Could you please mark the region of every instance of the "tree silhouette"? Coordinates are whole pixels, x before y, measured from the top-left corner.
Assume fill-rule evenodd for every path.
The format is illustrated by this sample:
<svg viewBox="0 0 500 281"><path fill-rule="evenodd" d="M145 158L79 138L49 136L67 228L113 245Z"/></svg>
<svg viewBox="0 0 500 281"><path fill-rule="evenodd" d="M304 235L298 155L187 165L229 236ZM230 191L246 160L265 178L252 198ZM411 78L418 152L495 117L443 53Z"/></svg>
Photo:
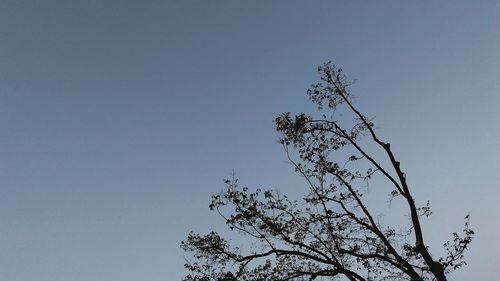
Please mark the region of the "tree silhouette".
<svg viewBox="0 0 500 281"><path fill-rule="evenodd" d="M301 200L294 200L273 190L258 190L251 192L247 187L239 188L237 179L226 180L227 188L221 193L213 196L209 208L218 212L232 231L247 237L244 241L251 240L245 248L235 247L214 231L202 236L192 232L180 246L192 256L185 266L189 272L184 281L282 280L446 280L449 273L465 264L463 257L474 233L469 227L469 216L466 217L462 236L453 232L453 238L443 245L444 256L439 258L432 255L424 239L421 219L432 214L429 205L417 206L402 168L389 143L378 136L372 119L362 114L354 105L354 99L348 88L353 82L347 79L342 70L328 62L317 69L322 81L311 86L307 93L310 100L317 106L319 119L302 113L294 116L289 113L283 113L275 119L276 129L281 134L280 142L295 169L307 182L307 192ZM396 201L404 207L399 214L408 218L407 225L384 223L372 211L373 200L367 199L368 182L377 182L376 194L387 192L390 202Z"/></svg>

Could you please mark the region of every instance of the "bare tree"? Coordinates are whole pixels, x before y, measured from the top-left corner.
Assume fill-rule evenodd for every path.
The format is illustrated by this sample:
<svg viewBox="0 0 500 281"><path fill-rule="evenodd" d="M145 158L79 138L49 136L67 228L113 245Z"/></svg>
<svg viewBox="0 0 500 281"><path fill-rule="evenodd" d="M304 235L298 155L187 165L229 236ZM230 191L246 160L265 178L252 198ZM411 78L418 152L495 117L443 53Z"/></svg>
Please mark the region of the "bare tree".
<svg viewBox="0 0 500 281"><path fill-rule="evenodd" d="M292 200L276 191L257 189L254 193L245 188L239 188L237 179L226 180L227 187L224 192L213 196L209 207L219 213L231 230L247 237L244 241L251 241L248 247L238 248L215 232L204 235L190 233L180 246L192 255L185 265L189 272L184 281L280 280L446 280L449 273L465 264L463 257L474 233L469 227L469 216L466 217L462 236L454 232L452 240L444 244L444 256L439 258L432 255L426 243L421 223L421 218L432 214L429 205L417 206L402 168L389 143L381 139L376 132L373 121L358 110L348 89L352 82L346 78L341 69L329 62L318 68L321 80L307 91L309 99L317 106L319 119L302 113L292 117L290 113L281 114L275 121L277 130L281 136L280 141L290 162L307 183L307 192L301 200ZM367 199L367 184L377 179L376 193L387 192L390 201L398 201L405 207L400 212L408 218L408 225L393 225L382 221L372 212Z"/></svg>

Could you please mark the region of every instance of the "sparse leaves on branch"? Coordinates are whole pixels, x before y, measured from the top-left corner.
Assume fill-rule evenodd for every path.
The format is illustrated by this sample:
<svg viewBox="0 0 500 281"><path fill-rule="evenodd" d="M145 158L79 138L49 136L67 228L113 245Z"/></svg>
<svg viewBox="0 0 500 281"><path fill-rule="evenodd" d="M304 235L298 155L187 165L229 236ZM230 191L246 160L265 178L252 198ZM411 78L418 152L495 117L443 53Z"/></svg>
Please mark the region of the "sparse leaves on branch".
<svg viewBox="0 0 500 281"><path fill-rule="evenodd" d="M292 200L276 191L258 189L254 192L239 187L237 179L226 180L226 190L213 196L209 207L220 214L230 229L250 242L247 247L235 247L228 241L215 232L204 235L190 233L180 246L191 254L185 266L189 272L183 281L290 280L374 280L447 280L445 275L466 264L463 260L465 250L471 242L474 233L469 227L469 219L467 215L463 235L453 234L453 238L444 244L445 257L434 257L425 241L420 219L431 215L430 205L417 206L399 161L394 154L389 143L381 140L375 131L373 120L362 114L354 105L354 98L347 89L353 82L331 63L327 63L317 69L322 80L307 91L309 99L318 107L319 118L302 113L295 115L284 113L277 117L275 121L285 153L297 172L307 181L302 200ZM390 186L377 186L372 190L389 195L389 200L401 200L407 208L402 213L410 218L408 225L383 224L364 201L367 183L374 177L383 178ZM383 159L380 153L375 153L374 148L383 152Z"/></svg>

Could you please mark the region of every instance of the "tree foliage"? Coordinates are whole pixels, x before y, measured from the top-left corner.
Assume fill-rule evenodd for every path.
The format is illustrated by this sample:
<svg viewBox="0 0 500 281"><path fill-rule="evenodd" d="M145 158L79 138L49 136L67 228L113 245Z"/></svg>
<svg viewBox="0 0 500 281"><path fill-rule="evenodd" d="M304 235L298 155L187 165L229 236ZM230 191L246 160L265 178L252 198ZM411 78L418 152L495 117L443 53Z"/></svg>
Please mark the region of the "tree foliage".
<svg viewBox="0 0 500 281"><path fill-rule="evenodd" d="M183 281L287 280L446 280L449 273L465 264L462 258L475 233L469 228L469 219L467 215L462 235L453 232L453 238L443 245L444 257L434 257L424 239L421 219L432 214L429 205L417 206L402 168L389 143L379 138L372 119L362 114L354 104L354 98L347 88L354 83L330 62L317 68L322 81L311 86L307 93L310 100L317 106L319 118L303 114L283 113L275 119L276 128L281 136L279 141L283 146L287 156L297 172L307 181L307 192L301 200L294 200L274 190L261 190L251 191L247 188L239 188L237 179L226 180L226 190L213 196L209 208L219 213L231 230L252 240L249 247L241 248L235 246L215 232L204 235L190 233L180 246L191 255L185 266L189 272ZM372 211L366 199L366 186L374 177L381 178L377 183L387 183L377 187L376 192L387 192L390 200L397 200L405 206L402 215L408 215L408 225L394 225L382 222Z"/></svg>

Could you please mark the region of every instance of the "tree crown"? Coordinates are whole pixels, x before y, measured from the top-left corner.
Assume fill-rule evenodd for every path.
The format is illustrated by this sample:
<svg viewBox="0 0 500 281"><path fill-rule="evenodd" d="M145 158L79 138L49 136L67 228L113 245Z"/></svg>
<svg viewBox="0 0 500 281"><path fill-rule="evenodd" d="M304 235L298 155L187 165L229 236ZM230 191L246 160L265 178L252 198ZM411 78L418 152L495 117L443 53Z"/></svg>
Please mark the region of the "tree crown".
<svg viewBox="0 0 500 281"><path fill-rule="evenodd" d="M239 188L237 179L226 180L226 190L211 197L210 209L218 212L232 231L251 239L251 245L244 249L232 246L230 242L214 232L204 235L190 233L180 246L186 251L190 252L193 259L185 264L189 272L184 281L282 280L445 280L450 272L466 264L463 260L465 251L472 240L474 233L469 227L469 216L466 216L463 234L453 233L453 238L444 244L445 256L437 258L433 256L425 242L420 218L431 215L430 205L417 206L399 161L393 152L389 143L379 138L372 119L362 114L355 106L353 97L348 88L353 82L346 77L341 69L329 62L317 68L321 81L313 85L306 91L309 98L317 107L320 118L303 114L284 113L275 118L276 129L281 135L279 141L295 171L303 177L307 184L307 191L301 200L292 200L274 190L258 190L251 192L247 187ZM399 200L406 206L403 214L409 216L409 224L404 226L385 224L372 212L365 199L366 186L375 176L384 179L390 200ZM379 149L383 153L375 153L372 149ZM375 192L385 192L381 188Z"/></svg>

